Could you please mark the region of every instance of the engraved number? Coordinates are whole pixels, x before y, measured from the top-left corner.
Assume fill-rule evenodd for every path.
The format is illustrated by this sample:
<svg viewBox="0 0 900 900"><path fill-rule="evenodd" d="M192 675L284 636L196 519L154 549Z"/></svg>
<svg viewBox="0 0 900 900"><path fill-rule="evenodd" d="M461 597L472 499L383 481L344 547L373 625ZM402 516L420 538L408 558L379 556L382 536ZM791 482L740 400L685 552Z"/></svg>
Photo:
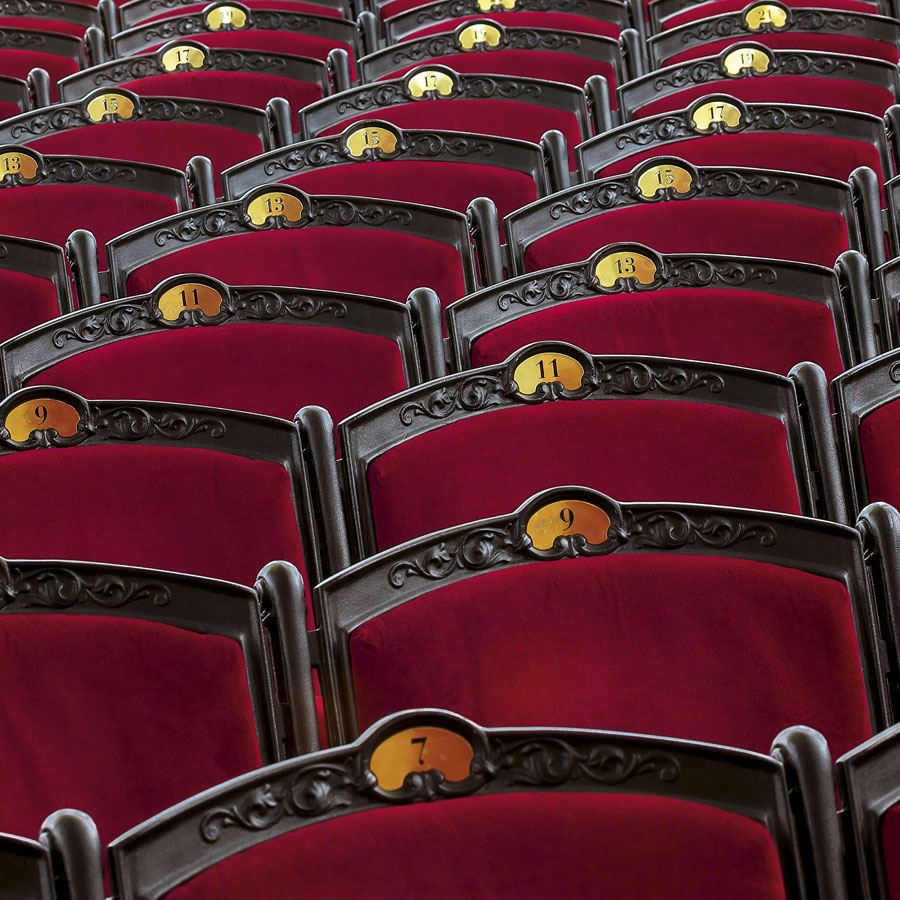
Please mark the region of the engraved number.
<svg viewBox="0 0 900 900"><path fill-rule="evenodd" d="M673 184L675 179L673 170L667 167L658 169L656 173L658 184L662 186Z"/></svg>
<svg viewBox="0 0 900 900"><path fill-rule="evenodd" d="M550 360L550 364L554 377L559 377L556 357ZM544 361L540 360L537 364L540 374L540 378L546 378L545 372Z"/></svg>
<svg viewBox="0 0 900 900"><path fill-rule="evenodd" d="M4 170L8 172L18 172L21 168L20 157L16 156L8 156L3 159Z"/></svg>
<svg viewBox="0 0 900 900"><path fill-rule="evenodd" d="M567 530L573 526L575 517L572 508L565 507L560 512L560 518Z"/></svg>
<svg viewBox="0 0 900 900"><path fill-rule="evenodd" d="M271 213L280 213L284 211L284 203L283 198L279 196L274 196L276 197L266 198L266 204L267 210Z"/></svg>
<svg viewBox="0 0 900 900"><path fill-rule="evenodd" d="M713 104L711 111L711 118L710 116L712 122L718 122L723 121L724 108L724 104Z"/></svg>
<svg viewBox="0 0 900 900"><path fill-rule="evenodd" d="M220 13L221 23L226 24L232 22L233 18L233 12L232 8L228 7L224 7L220 9Z"/></svg>
<svg viewBox="0 0 900 900"><path fill-rule="evenodd" d="M381 141L380 136L373 130L366 129L364 132L364 141L366 145L378 145Z"/></svg>
<svg viewBox="0 0 900 900"><path fill-rule="evenodd" d="M40 405L35 408L35 416L39 423L43 424L47 420L48 414L47 408L43 405Z"/></svg>
<svg viewBox="0 0 900 900"><path fill-rule="evenodd" d="M180 48L176 50L176 59L178 64L183 64L189 62L190 52L190 48Z"/></svg>
<svg viewBox="0 0 900 900"><path fill-rule="evenodd" d="M418 765L424 765L425 763L423 756L427 739L427 737L411 738L410 741L411 744L421 744L419 751L418 760Z"/></svg>
<svg viewBox="0 0 900 900"><path fill-rule="evenodd" d="M635 259L632 257L626 257L623 259L617 260L616 263L617 270L620 275L631 275L635 274Z"/></svg>
<svg viewBox="0 0 900 900"><path fill-rule="evenodd" d="M195 306L199 306L199 297L197 288L194 288L190 294L191 305ZM179 292L182 300L182 305L185 307L189 307L187 291L183 290Z"/></svg>
<svg viewBox="0 0 900 900"><path fill-rule="evenodd" d="M749 50L741 52L741 61L744 66L750 66L753 64L755 56L754 51Z"/></svg>
<svg viewBox="0 0 900 900"><path fill-rule="evenodd" d="M108 97L103 99L103 108L105 112L112 113L118 111L119 107L118 99L113 97Z"/></svg>

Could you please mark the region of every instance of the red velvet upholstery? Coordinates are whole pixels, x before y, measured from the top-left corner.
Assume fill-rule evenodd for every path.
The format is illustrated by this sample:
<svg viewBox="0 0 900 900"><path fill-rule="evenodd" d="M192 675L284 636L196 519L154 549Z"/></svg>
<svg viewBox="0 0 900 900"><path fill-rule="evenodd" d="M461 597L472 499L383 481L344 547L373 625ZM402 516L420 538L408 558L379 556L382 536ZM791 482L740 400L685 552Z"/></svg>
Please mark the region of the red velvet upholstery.
<svg viewBox="0 0 900 900"><path fill-rule="evenodd" d="M564 484L586 485L626 501L655 500L713 503L800 513L783 423L773 418L723 406L675 401L618 399L614 401L570 401L513 407L476 415L417 437L383 453L369 465L368 476L379 548L386 548L438 529L517 509L523 499L542 489ZM441 495L423 503L422 485L434 485L437 477Z"/></svg>
<svg viewBox="0 0 900 900"><path fill-rule="evenodd" d="M295 110L322 98L322 89L318 84L262 73L249 72L215 71L186 72L152 76L120 85L120 87L145 95L191 97L232 103L264 109L268 100L274 97L285 97Z"/></svg>
<svg viewBox="0 0 900 900"><path fill-rule="evenodd" d="M8 558L76 559L149 567L204 575L252 585L260 569L271 559L285 559L302 567L302 552L287 472L279 464L200 449L119 444L17 452L0 457L0 494L4 499L4 515L17 526L5 529L0 541L0 554Z"/></svg>
<svg viewBox="0 0 900 900"><path fill-rule="evenodd" d="M418 203L465 212L470 200L480 196L490 196L497 205L499 213L503 216L537 199L537 189L534 179L523 173L494 166L451 162L408 161L400 159L392 161L358 163L320 168L284 180L309 193L334 194L376 197Z"/></svg>
<svg viewBox="0 0 900 900"><path fill-rule="evenodd" d="M335 422L406 387L399 347L389 339L337 328L247 323L217 327L185 329L137 337L93 349L58 363L29 380L29 384L51 384L66 387L85 396L101 396L108 391L112 372L117 392L130 398L190 403L245 410L292 419L301 406L313 404L327 408Z"/></svg>
<svg viewBox="0 0 900 900"><path fill-rule="evenodd" d="M713 361L787 374L794 364L807 360L821 364L830 380L843 370L832 315L825 304L749 291L671 289L657 292L594 297L540 309L485 334L473 344L472 363L475 367L502 362L522 346L537 340L567 341L595 354L640 354Z"/></svg>
<svg viewBox="0 0 900 900"><path fill-rule="evenodd" d="M689 21L696 21L702 18L743 10L747 5L741 0L716 0L716 2L704 3L678 12L665 20L664 29L672 28ZM792 0L791 6L801 8L807 7L837 9L870 13L879 13L876 3L862 2L858 0Z"/></svg>
<svg viewBox="0 0 900 900"><path fill-rule="evenodd" d="M534 11L530 10L497 12L492 10L487 15L507 27L544 28L613 37L617 39L622 30L617 25L573 13L558 11ZM480 13L445 20L419 29L413 34L403 38L404 41L454 29L464 22L483 19L486 14Z"/></svg>
<svg viewBox="0 0 900 900"><path fill-rule="evenodd" d="M351 636L350 648L361 729L390 711L420 707L449 708L485 724L592 727L693 739L767 752L775 734L792 724L803 723L824 733L836 758L872 735L849 596L839 581L771 564L703 556L625 554L524 565L444 586L359 627Z"/></svg>
<svg viewBox="0 0 900 900"><path fill-rule="evenodd" d="M301 229L252 232L206 242L168 255L140 269L128 279L129 293L149 291L166 277L183 272L196 272L214 276L230 284L276 284L356 292L404 302L411 290L421 286L431 286L446 303L465 294L459 253L451 246L398 231L323 227Z"/></svg>
<svg viewBox="0 0 900 900"><path fill-rule="evenodd" d="M882 500L895 505L900 504L900 473L895 461L898 436L900 432L900 403L894 401L878 408L863 418L859 427L859 438L865 469L870 501Z"/></svg>
<svg viewBox="0 0 900 900"><path fill-rule="evenodd" d="M56 100L56 82L60 79L75 72L78 67L77 61L73 58L28 50L19 50L3 48L0 52L0 75L10 76L24 80L32 68L39 67L45 69L50 76L51 88L51 99Z"/></svg>
<svg viewBox="0 0 900 900"><path fill-rule="evenodd" d="M451 101L444 100L416 102L370 110L357 116L348 117L322 130L323 135L341 133L351 122L376 118L391 122L404 128L429 128L441 130L455 130L487 134L520 139L538 143L545 130L557 129L563 132L571 149L584 139L575 115L564 111L516 101L456 99Z"/></svg>
<svg viewBox="0 0 900 900"><path fill-rule="evenodd" d="M718 82L689 87L646 104L634 113L634 118L642 118L664 112L686 108L693 101L714 92L725 92L746 102L771 102L829 107L873 114L880 117L889 106L896 102L892 92L885 88L850 79L770 75L765 77L725 78Z"/></svg>
<svg viewBox="0 0 900 900"><path fill-rule="evenodd" d="M302 2L302 0L240 0L244 5L250 8L276 9L299 13L305 13L342 18L341 12L336 9L318 5L313 2ZM141 19L141 23L148 21L152 21L179 15L202 12L208 4L202 2L177 7L158 14L149 16L145 19ZM124 5L120 3L116 5Z"/></svg>
<svg viewBox="0 0 900 900"><path fill-rule="evenodd" d="M151 163L183 169L192 156L205 155L211 159L216 173L238 162L259 154L264 149L259 136L215 125L187 122L169 122L137 120L130 122L120 122L92 125L56 133L28 142L29 146L48 154L57 153L76 155L89 155Z"/></svg>
<svg viewBox="0 0 900 900"><path fill-rule="evenodd" d="M178 212L175 201L171 197L97 184L79 185L39 185L32 188L24 187L0 191L0 218L7 233L22 237L46 241L64 246L69 235L77 228L85 228L93 232L97 240L100 263L105 269L105 243L120 234L147 223Z"/></svg>
<svg viewBox="0 0 900 900"><path fill-rule="evenodd" d="M614 109L616 104L615 88L616 80L614 68L606 63L572 54L510 49L485 52L461 52L429 58L429 64L439 64L449 66L460 73L474 73L501 74L567 83L582 88L589 77L594 74L600 74L607 78L610 86L610 99ZM423 65L420 60L391 71L378 79L399 77L410 69Z"/></svg>
<svg viewBox="0 0 900 900"><path fill-rule="evenodd" d="M776 49L822 51L882 59L895 64L898 60L898 48L887 41L881 41L826 31L819 32L798 32L794 31L763 33L753 33L752 41ZM676 54L666 60L664 64L669 65L686 60L715 55L734 44L734 37L694 47Z"/></svg>
<svg viewBox="0 0 900 900"><path fill-rule="evenodd" d="M0 694L0 752L4 757L0 830L36 836L45 817L58 808L77 808L90 814L97 824L104 843L148 817L201 790L261 765L243 655L239 642L226 637L196 634L176 627L134 619L87 615L26 614L0 616L0 676L9 688Z"/></svg>
<svg viewBox="0 0 900 900"><path fill-rule="evenodd" d="M252 894L295 900L355 897L382 900L411 896L442 900L501 898L577 900L608 897L639 900L720 900L724 890L735 900L783 900L782 874L775 849L765 826L731 812L676 799L608 794L499 794L381 809L336 819L271 840L228 859L166 895L171 900L241 900Z"/></svg>
<svg viewBox="0 0 900 900"><path fill-rule="evenodd" d="M10 102L0 101L0 121L20 114L22 110L16 103Z"/></svg>
<svg viewBox="0 0 900 900"><path fill-rule="evenodd" d="M711 200L697 198L684 201L670 201L639 205L609 212L561 228L531 244L525 253L525 270L530 271L585 259L605 244L626 241L640 241L664 253L689 252L714 253L789 259L832 267L838 255L849 247L846 221L839 215L781 202L772 203L755 200Z"/></svg>
<svg viewBox="0 0 900 900"><path fill-rule="evenodd" d="M889 894L891 898L900 897L900 808L895 804L883 816L881 826L881 848L884 858Z"/></svg>
<svg viewBox="0 0 900 900"><path fill-rule="evenodd" d="M851 172L859 166L869 166L882 178L880 157L874 145L852 140L805 134L771 133L738 133L705 137L668 144L659 144L604 167L597 177L628 173L640 161L671 153L698 166L728 165L794 171L846 180Z"/></svg>
<svg viewBox="0 0 900 900"><path fill-rule="evenodd" d="M0 269L0 341L4 340L59 315L58 299L56 289L50 280L27 274L8 270Z"/></svg>
<svg viewBox="0 0 900 900"><path fill-rule="evenodd" d="M68 34L78 37L82 37L86 29L84 26L68 22L63 19L59 19L47 17L34 17L5 15L0 17L0 28L34 30L62 34Z"/></svg>

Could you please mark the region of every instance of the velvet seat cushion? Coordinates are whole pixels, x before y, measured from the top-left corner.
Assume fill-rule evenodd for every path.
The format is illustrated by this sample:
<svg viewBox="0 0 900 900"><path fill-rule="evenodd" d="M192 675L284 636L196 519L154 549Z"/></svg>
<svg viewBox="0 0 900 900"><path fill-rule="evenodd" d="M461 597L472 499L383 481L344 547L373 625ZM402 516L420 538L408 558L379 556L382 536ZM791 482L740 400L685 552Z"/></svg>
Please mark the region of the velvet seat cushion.
<svg viewBox="0 0 900 900"><path fill-rule="evenodd" d="M567 341L595 354L639 354L711 361L787 374L796 363L808 360L821 364L830 380L843 370L833 318L826 304L752 291L670 289L656 292L593 297L538 309L523 317L501 325L473 342L472 367L501 363L519 348L538 340Z"/></svg>
<svg viewBox="0 0 900 900"><path fill-rule="evenodd" d="M457 299L465 293L459 252L449 245L399 231L322 227L254 232L209 241L167 255L138 269L128 280L129 293L150 291L165 277L184 272L194 272L211 275L231 284L276 284L362 293L405 302L410 291L421 286L433 287L445 303Z"/></svg>
<svg viewBox="0 0 900 900"><path fill-rule="evenodd" d="M887 108L896 102L892 91L887 88L853 80L836 78L770 75L765 77L725 78L717 82L688 87L647 103L634 112L633 118L644 118L664 112L684 109L697 99L716 92L723 92L749 103L766 102L837 108L882 116Z"/></svg>
<svg viewBox="0 0 900 900"><path fill-rule="evenodd" d="M766 752L780 730L800 722L824 733L835 758L871 736L861 664L849 596L840 581L772 564L711 556L626 554L525 564L437 588L360 626L351 634L350 649L360 729L395 709L426 707L449 708L486 725L587 727L691 739Z"/></svg>
<svg viewBox="0 0 900 900"><path fill-rule="evenodd" d="M11 270L0 269L0 342L53 318L60 314L57 291L52 281L44 278Z"/></svg>
<svg viewBox="0 0 900 900"><path fill-rule="evenodd" d="M3 15L0 19L0 28L33 30L61 34L68 34L78 37L82 37L86 30L85 26L72 23L62 19L47 17L31 17L27 16Z"/></svg>
<svg viewBox="0 0 900 900"><path fill-rule="evenodd" d="M685 201L671 201L627 207L580 220L554 231L530 244L525 253L525 272L585 259L605 244L637 240L664 253L690 252L779 258L833 267L836 258L849 247L847 225L841 215L786 203L736 199L719 200L695 198ZM786 191L779 195L788 200Z"/></svg>
<svg viewBox="0 0 900 900"><path fill-rule="evenodd" d="M22 110L16 103L12 102L0 101L0 121L7 119L20 114Z"/></svg>
<svg viewBox="0 0 900 900"><path fill-rule="evenodd" d="M242 648L231 638L199 634L155 622L95 615L30 614L0 616L0 670L6 689L0 695L0 751L5 759L0 780L0 830L36 836L45 817L61 807L84 810L96 821L103 844L144 819L201 790L261 765Z"/></svg>
<svg viewBox="0 0 900 900"><path fill-rule="evenodd" d="M322 88L317 84L265 73L220 71L211 70L186 73L179 72L153 76L121 84L122 88L146 95L189 97L224 102L265 109L268 100L274 97L285 97L293 109L298 109L322 98Z"/></svg>
<svg viewBox="0 0 900 900"><path fill-rule="evenodd" d="M383 549L439 529L490 516L510 513L536 491L560 485L587 485L622 501L673 501L711 503L795 513L801 512L783 424L771 417L711 404L630 399L571 401L512 407L472 416L423 434L386 451L370 463L367 472L379 549ZM422 502L422 486L440 483L440 494Z"/></svg>
<svg viewBox="0 0 900 900"><path fill-rule="evenodd" d="M753 34L752 40L774 49L819 51L852 55L881 59L895 64L898 60L898 48L889 42L825 31L819 32L802 32L788 31ZM665 60L665 66L700 57L717 55L735 42L733 38L696 46L676 54Z"/></svg>
<svg viewBox="0 0 900 900"><path fill-rule="evenodd" d="M37 67L45 69L50 76L51 100L56 100L56 84L58 80L77 71L78 63L74 58L47 53L25 50L8 49L4 47L0 52L0 74L25 80L28 74L32 69Z"/></svg>
<svg viewBox="0 0 900 900"><path fill-rule="evenodd" d="M71 232L81 227L92 231L97 240L100 264L105 269L105 244L114 237L139 226L178 212L173 197L98 184L87 183L80 185L40 185L0 191L0 215L7 233L22 237L46 241L64 246Z"/></svg>
<svg viewBox="0 0 900 900"><path fill-rule="evenodd" d="M900 810L897 805L893 805L884 815L881 822L881 850L883 855L890 898L900 897Z"/></svg>
<svg viewBox="0 0 900 900"><path fill-rule="evenodd" d="M5 519L16 527L6 527L0 540L0 555L10 558L75 559L156 568L214 577L252 585L260 569L272 559L285 559L303 568L303 557L288 473L278 463L248 459L205 449L117 444L15 452L0 457L0 494L4 499Z"/></svg>
<svg viewBox="0 0 900 900"><path fill-rule="evenodd" d="M859 428L859 438L865 469L865 475L869 493L869 502L883 501L896 505L900 504L900 477L895 460L896 456L897 437L900 432L900 403L894 401L880 406L861 420Z"/></svg>
<svg viewBox="0 0 900 900"><path fill-rule="evenodd" d="M87 155L152 163L183 170L190 158L196 155L206 155L212 162L217 178L221 170L260 153L264 149L259 136L220 126L190 122L136 120L131 122L118 122L107 124L97 124L58 132L29 142L27 145L47 154L58 153L74 155Z"/></svg>
<svg viewBox="0 0 900 900"><path fill-rule="evenodd" d="M673 154L698 166L737 166L786 171L795 171L847 181L851 171L860 166L869 166L884 181L880 157L875 146L861 141L807 134L771 133L741 133L717 135L670 143L660 143L603 167L596 177L625 174L640 162L665 154Z"/></svg>
<svg viewBox="0 0 900 900"><path fill-rule="evenodd" d="M417 896L439 900L515 898L522 900L598 900L614 896L636 900L711 900L722 897L723 885L735 900L784 900L782 874L774 845L764 825L734 813L682 800L639 795L547 793L490 795L387 808L337 818L274 839L229 858L165 895L172 900L239 900L250 893L299 900L362 896L376 900ZM590 836L584 840L573 840L573 835Z"/></svg>
<svg viewBox="0 0 900 900"><path fill-rule="evenodd" d="M250 8L277 9L301 14L305 13L342 18L341 12L337 9L319 5L314 2L303 2L303 0L240 0L244 5ZM208 4L202 3L190 3L183 6L179 5L162 13L151 15L141 21L153 21L171 17L175 15L189 14L202 12ZM124 4L118 2L119 7Z"/></svg>
<svg viewBox="0 0 900 900"><path fill-rule="evenodd" d="M454 99L410 103L370 109L359 115L348 117L320 131L324 135L340 133L352 122L377 118L396 124L403 128L422 128L464 131L519 139L538 144L544 132L551 129L561 130L570 146L570 164L574 166L573 148L587 136L582 134L576 116L571 112L527 103L498 99Z"/></svg>
<svg viewBox="0 0 900 900"><path fill-rule="evenodd" d="M464 212L471 200L484 195L493 199L501 217L537 199L537 187L534 179L524 173L495 166L442 161L416 161L397 160L322 167L285 179L308 193L335 194L376 197L417 203Z"/></svg>
<svg viewBox="0 0 900 900"><path fill-rule="evenodd" d="M673 28L684 23L722 14L742 11L747 5L740 0L714 0L714 2L704 3L680 11L666 18L663 23L663 29ZM791 6L801 8L811 7L818 8L836 9L876 14L880 11L876 3L864 2L860 0L792 0Z"/></svg>
<svg viewBox="0 0 900 900"><path fill-rule="evenodd" d="M338 328L248 323L205 328L191 328L136 337L87 350L39 373L27 383L57 385L94 398L105 394L112 377L118 393L131 398L179 402L244 410L292 419L301 406L313 404L325 407L336 421L406 387L399 346L389 339Z"/></svg>
<svg viewBox="0 0 900 900"><path fill-rule="evenodd" d="M500 13L493 10L487 13L450 18L418 29L412 34L400 40L404 41L454 29L465 22L484 19L485 15L507 27L542 28L598 35L617 38L622 31L618 25L570 12L559 10L540 11L536 10L504 10Z"/></svg>

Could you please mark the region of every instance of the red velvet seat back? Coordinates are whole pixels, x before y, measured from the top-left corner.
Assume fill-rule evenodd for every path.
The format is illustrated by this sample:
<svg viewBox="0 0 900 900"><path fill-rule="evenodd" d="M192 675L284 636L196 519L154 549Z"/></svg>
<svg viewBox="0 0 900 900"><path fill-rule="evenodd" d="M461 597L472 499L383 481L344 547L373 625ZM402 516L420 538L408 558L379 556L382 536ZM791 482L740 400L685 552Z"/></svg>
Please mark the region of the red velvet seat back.
<svg viewBox="0 0 900 900"><path fill-rule="evenodd" d="M335 421L407 387L398 345L389 339L338 328L250 323L220 327L184 329L141 336L99 347L65 360L31 378L28 384L50 384L67 388L85 396L101 396L108 388L111 373L115 373L116 390L131 398L177 402L245 410L291 419L301 406L315 404L327 409Z"/></svg>
<svg viewBox="0 0 900 900"><path fill-rule="evenodd" d="M699 19L743 10L747 5L741 0L716 0L716 2L707 3L680 11L672 15L665 20L664 28L672 28L689 21L695 21ZM790 6L800 8L811 7L863 12L872 14L880 11L875 3L865 2L861 0L792 0Z"/></svg>
<svg viewBox="0 0 900 900"><path fill-rule="evenodd" d="M101 265L105 266L105 243L120 234L178 211L175 199L163 195L96 184L79 185L39 185L0 191L0 215L7 233L22 237L46 241L64 246L69 235L78 227L92 231L97 240Z"/></svg>
<svg viewBox="0 0 900 900"><path fill-rule="evenodd" d="M617 38L621 32L619 25L564 11L503 10L499 13L492 8L489 15L506 27L541 28L592 34ZM444 20L418 29L414 33L400 40L408 40L453 29L466 22L476 20L483 20L485 13Z"/></svg>
<svg viewBox="0 0 900 900"><path fill-rule="evenodd" d="M469 417L416 437L384 452L369 464L368 475L378 546L383 549L448 526L508 512L537 491L562 484L581 484L630 501L665 500L733 505L797 513L801 512L782 422L773 418L720 406L680 401L618 399L614 401L569 401L512 407ZM423 503L421 486L435 483L437 477L441 493Z"/></svg>
<svg viewBox="0 0 900 900"><path fill-rule="evenodd" d="M808 50L853 55L881 59L894 63L898 62L898 48L886 40L881 41L825 31L817 32L810 32L786 31L788 32L754 33L751 40L774 49L799 50ZM735 43L733 38L699 45L673 55L664 61L665 66L691 59L718 54Z"/></svg>
<svg viewBox="0 0 900 900"><path fill-rule="evenodd" d="M30 141L27 145L47 154L58 153L76 155L96 156L152 163L182 170L193 155L204 155L210 158L216 172L259 153L264 149L260 138L256 135L214 125L186 122L159 122L141 120L93 125L53 134Z"/></svg>
<svg viewBox="0 0 900 900"><path fill-rule="evenodd" d="M323 98L320 85L290 78L274 76L268 73L220 71L211 70L197 72L168 74L151 76L131 82L122 83L120 87L144 95L190 97L231 103L263 109L271 97L285 97L294 110Z"/></svg>
<svg viewBox="0 0 900 900"><path fill-rule="evenodd" d="M5 762L0 777L0 831L36 836L45 817L60 807L86 811L97 823L103 843L170 805L226 779L258 767L261 763L242 649L237 640L213 635L199 635L173 626L127 618L71 614L23 614L0 616L0 676L7 687L0 695L0 751Z"/></svg>
<svg viewBox="0 0 900 900"><path fill-rule="evenodd" d="M840 215L781 202L773 203L750 200L711 200L697 198L684 201L673 201L639 205L609 212L568 225L532 243L525 252L525 272L588 258L599 247L616 242L639 241L665 253L692 252L779 258L832 267L837 256L849 247L847 224Z"/></svg>
<svg viewBox="0 0 900 900"><path fill-rule="evenodd" d="M393 710L422 707L449 708L488 724L590 727L707 741L765 753L781 729L800 722L822 731L836 757L872 735L849 595L836 580L771 564L709 556L623 554L521 565L440 587L361 625L351 635L350 648L360 729Z"/></svg>
<svg viewBox="0 0 900 900"><path fill-rule="evenodd" d="M20 114L22 110L17 104L12 102L0 101L0 121Z"/></svg>
<svg viewBox="0 0 900 900"><path fill-rule="evenodd" d="M84 25L71 23L62 18L38 17L3 15L0 19L0 28L33 30L61 34L68 34L80 37L84 35L86 29Z"/></svg>
<svg viewBox="0 0 900 900"><path fill-rule="evenodd" d="M535 180L524 173L488 165L475 165L464 163L393 160L388 162L371 162L318 168L284 180L309 193L334 194L375 197L412 202L464 212L472 199L483 195L493 199L501 217L538 198Z"/></svg>
<svg viewBox="0 0 900 900"><path fill-rule="evenodd" d="M663 145L658 145L603 167L597 178L627 173L640 162L670 152L698 166L736 166L776 170L796 171L846 181L853 170L860 166L869 166L883 179L880 156L874 145L858 141L814 135L779 133L744 133L717 135Z"/></svg>
<svg viewBox="0 0 900 900"><path fill-rule="evenodd" d="M884 815L881 822L881 847L883 855L890 898L900 898L900 808L895 804Z"/></svg>
<svg viewBox="0 0 900 900"><path fill-rule="evenodd" d="M654 292L593 297L541 309L494 329L473 342L472 367L501 363L521 347L541 339L573 343L592 354L639 354L712 361L787 374L796 363L807 360L816 362L824 368L829 381L843 370L833 318L826 304L752 291L674 289Z"/></svg>
<svg viewBox="0 0 900 900"><path fill-rule="evenodd" d="M277 463L247 459L210 450L117 444L16 452L0 457L0 489L7 522L15 522L15 528L6 527L0 540L0 554L8 558L76 559L147 567L204 575L252 585L260 569L271 559L285 559L302 567L303 559L298 527L291 499L289 474Z"/></svg>
<svg viewBox="0 0 900 900"><path fill-rule="evenodd" d="M636 795L547 793L497 794L374 810L342 817L268 841L225 860L165 896L171 900L241 900L251 894L295 900L364 896L369 900L416 896L438 900L511 897L524 900L553 897L562 900L614 897L643 900L720 900L724 884L733 900L783 900L782 874L774 845L765 826L737 814L683 800Z"/></svg>
<svg viewBox="0 0 900 900"><path fill-rule="evenodd" d="M210 241L172 253L137 270L128 280L129 294L150 291L166 277L185 272L208 274L230 284L277 284L363 293L404 302L411 290L423 286L432 287L446 303L463 296L465 290L459 253L451 246L398 231L322 227L252 232Z"/></svg>
<svg viewBox="0 0 900 900"><path fill-rule="evenodd" d="M439 130L456 130L515 138L538 143L545 130L556 129L562 131L571 149L584 139L576 115L560 110L516 101L456 99L450 101L446 100L418 102L370 110L357 116L352 116L322 130L323 135L338 134L352 122L372 119L373 115L404 128L425 128Z"/></svg>
<svg viewBox="0 0 900 900"><path fill-rule="evenodd" d="M24 273L0 269L0 342L59 315L58 297L54 284L50 280Z"/></svg>
<svg viewBox="0 0 900 900"><path fill-rule="evenodd" d="M24 80L32 69L37 67L45 69L50 76L52 88L51 95L55 99L55 85L58 80L77 71L79 65L75 59L64 56L27 50L9 49L5 47L0 52L0 75L10 76Z"/></svg>
<svg viewBox="0 0 900 900"><path fill-rule="evenodd" d="M863 458L870 501L885 501L893 505L900 504L900 472L896 463L896 450L898 438L900 434L900 403L895 401L881 406L861 420L859 428L859 440Z"/></svg>

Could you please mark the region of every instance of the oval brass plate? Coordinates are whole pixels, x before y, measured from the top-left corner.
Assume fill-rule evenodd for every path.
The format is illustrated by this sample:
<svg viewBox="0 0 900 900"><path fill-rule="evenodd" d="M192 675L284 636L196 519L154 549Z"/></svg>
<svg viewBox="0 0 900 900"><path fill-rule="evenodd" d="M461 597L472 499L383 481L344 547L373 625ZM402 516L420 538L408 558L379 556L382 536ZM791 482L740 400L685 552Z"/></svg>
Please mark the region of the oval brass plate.
<svg viewBox="0 0 900 900"><path fill-rule="evenodd" d="M106 115L115 115L124 120L130 119L134 111L134 102L125 95L114 93L105 93L92 99L86 109L88 117L95 122L101 122Z"/></svg>
<svg viewBox="0 0 900 900"><path fill-rule="evenodd" d="M691 173L685 168L670 164L663 164L649 167L639 176L637 184L640 192L644 197L652 198L661 190L671 189L680 194L684 194L690 191L693 179Z"/></svg>
<svg viewBox="0 0 900 900"><path fill-rule="evenodd" d="M788 20L786 10L776 5L763 3L750 8L745 15L745 21L748 29L755 31L759 30L766 25L770 25L776 28L783 28Z"/></svg>
<svg viewBox="0 0 900 900"><path fill-rule="evenodd" d="M397 135L385 127L371 126L355 130L349 135L346 141L347 150L353 157L362 157L367 149L377 148L387 155L393 153L397 145Z"/></svg>
<svg viewBox="0 0 900 900"><path fill-rule="evenodd" d="M647 285L652 284L656 276L657 268L654 262L645 255L631 251L618 251L607 254L598 261L594 273L599 284L604 287L610 288L614 287L617 281L624 278L634 278L641 284Z"/></svg>
<svg viewBox="0 0 900 900"><path fill-rule="evenodd" d="M416 73L408 79L407 87L412 97L422 97L425 93L436 92L443 96L449 95L454 90L454 81L446 72L427 70Z"/></svg>
<svg viewBox="0 0 900 900"><path fill-rule="evenodd" d="M161 63L164 70L168 72L173 72L180 66L186 65L193 69L198 69L202 68L205 62L205 55L199 48L191 46L177 46L169 49L161 58Z"/></svg>
<svg viewBox="0 0 900 900"><path fill-rule="evenodd" d="M20 175L26 179L32 179L37 175L38 163L36 158L24 151L17 150L0 153L0 179L4 179L9 176Z"/></svg>
<svg viewBox="0 0 900 900"><path fill-rule="evenodd" d="M223 5L210 10L206 17L207 24L210 30L219 30L227 26L237 29L241 29L247 26L247 16L245 12L237 7L227 5Z"/></svg>
<svg viewBox="0 0 900 900"><path fill-rule="evenodd" d="M607 513L593 504L580 500L562 500L550 503L538 510L529 517L525 530L534 547L539 550L550 550L558 536L581 534L589 544L602 545L607 539L611 522Z"/></svg>
<svg viewBox="0 0 900 900"><path fill-rule="evenodd" d="M516 5L516 0L477 0L477 5L480 11L485 12L493 10L513 10Z"/></svg>
<svg viewBox="0 0 900 900"><path fill-rule="evenodd" d="M184 310L199 308L209 319L215 316L221 311L222 297L218 290L207 284L201 283L188 282L176 285L166 290L159 298L157 305L163 317L168 321L176 321Z"/></svg>
<svg viewBox="0 0 900 900"><path fill-rule="evenodd" d="M528 395L533 394L540 383L561 382L564 388L571 391L581 387L584 369L579 361L563 353L551 352L542 352L530 356L518 364L513 374L513 378L521 394Z"/></svg>
<svg viewBox="0 0 900 900"><path fill-rule="evenodd" d="M275 216L282 216L288 221L295 222L301 219L303 208L301 201L291 194L272 191L264 193L254 198L247 206L247 214L253 224L258 225L264 225L267 218Z"/></svg>
<svg viewBox="0 0 900 900"><path fill-rule="evenodd" d="M70 405L57 399L40 397L31 399L14 407L6 416L3 427L9 432L11 440L21 443L27 441L32 432L53 429L62 437L70 437L76 434L80 418L78 411Z"/></svg>
<svg viewBox="0 0 900 900"><path fill-rule="evenodd" d="M441 728L426 726L406 729L391 736L378 745L372 755L369 765L370 770L375 776L380 788L389 791L400 790L407 774L435 769L441 771L449 782L464 781L470 774L474 751L468 741L457 733Z"/></svg>
<svg viewBox="0 0 900 900"><path fill-rule="evenodd" d="M458 39L460 46L465 50L469 50L478 45L484 44L491 48L499 45L501 37L501 31L493 25L478 22L468 26L459 32Z"/></svg>
<svg viewBox="0 0 900 900"><path fill-rule="evenodd" d="M695 128L702 133L712 130L713 126L719 123L723 123L729 127L735 127L740 124L742 116L741 109L730 103L717 100L702 104L695 109L692 115L692 120Z"/></svg>
<svg viewBox="0 0 900 900"><path fill-rule="evenodd" d="M769 55L759 48L751 47L736 48L723 58L723 66L728 75L737 75L746 70L751 70L764 75L769 69L772 60Z"/></svg>

